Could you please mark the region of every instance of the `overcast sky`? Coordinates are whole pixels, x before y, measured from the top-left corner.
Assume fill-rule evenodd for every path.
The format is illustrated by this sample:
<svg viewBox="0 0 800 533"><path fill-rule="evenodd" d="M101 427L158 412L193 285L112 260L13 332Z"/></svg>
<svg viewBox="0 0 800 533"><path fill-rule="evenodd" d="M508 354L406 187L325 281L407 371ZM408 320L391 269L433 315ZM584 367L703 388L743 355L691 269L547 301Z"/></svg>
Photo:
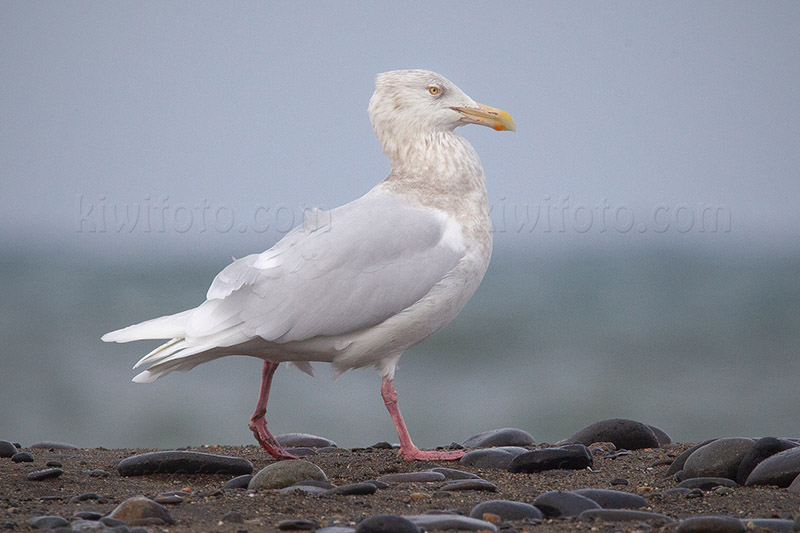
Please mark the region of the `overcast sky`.
<svg viewBox="0 0 800 533"><path fill-rule="evenodd" d="M517 134L502 133L472 126L459 130L475 144L487 171L499 246L529 247L548 242L570 243L632 240L764 243L797 249L800 218L800 2L402 2L3 2L0 8L0 241L5 245L61 246L110 257L123 251L192 252L207 246L229 255L262 250L299 219L303 207L334 207L361 195L386 175L389 167L372 132L366 110L376 72L404 68L427 68L445 75L478 101L507 110L517 120Z"/></svg>

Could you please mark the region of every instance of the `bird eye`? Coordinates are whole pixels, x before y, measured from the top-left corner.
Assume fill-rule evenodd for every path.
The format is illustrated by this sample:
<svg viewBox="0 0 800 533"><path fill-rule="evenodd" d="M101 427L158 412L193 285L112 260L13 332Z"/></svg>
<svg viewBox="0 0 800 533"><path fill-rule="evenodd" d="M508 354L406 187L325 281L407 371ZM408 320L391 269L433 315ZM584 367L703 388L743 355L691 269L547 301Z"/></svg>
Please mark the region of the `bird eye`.
<svg viewBox="0 0 800 533"><path fill-rule="evenodd" d="M435 85L432 85L427 87L428 92L433 96L437 96L441 94L442 90L441 88Z"/></svg>

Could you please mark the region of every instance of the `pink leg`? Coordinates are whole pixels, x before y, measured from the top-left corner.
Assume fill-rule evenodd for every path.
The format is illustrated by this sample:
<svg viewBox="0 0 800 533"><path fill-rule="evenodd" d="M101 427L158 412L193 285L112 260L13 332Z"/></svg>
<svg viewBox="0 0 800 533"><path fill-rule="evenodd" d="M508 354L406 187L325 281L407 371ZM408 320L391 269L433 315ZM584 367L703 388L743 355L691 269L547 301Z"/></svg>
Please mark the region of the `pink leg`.
<svg viewBox="0 0 800 533"><path fill-rule="evenodd" d="M262 376L260 392L256 409L250 420L249 426L259 444L271 455L279 460L288 459L299 459L298 457L290 453L283 448L268 430L265 417L266 409L272 377L278 367L278 363L265 361L262 371Z"/></svg>
<svg viewBox="0 0 800 533"><path fill-rule="evenodd" d="M393 380L383 376L381 388L381 395L396 427L400 442L401 448L398 454L408 461L441 460L458 460L466 453L462 450L442 451L422 451L417 448L412 441L397 404L397 393L393 385Z"/></svg>

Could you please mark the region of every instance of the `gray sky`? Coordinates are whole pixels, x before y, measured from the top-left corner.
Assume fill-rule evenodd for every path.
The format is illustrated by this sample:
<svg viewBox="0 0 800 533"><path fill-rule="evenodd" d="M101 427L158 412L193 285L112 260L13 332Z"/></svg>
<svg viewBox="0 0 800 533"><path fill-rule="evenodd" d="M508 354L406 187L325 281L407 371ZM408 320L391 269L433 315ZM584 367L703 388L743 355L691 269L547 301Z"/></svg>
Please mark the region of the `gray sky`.
<svg viewBox="0 0 800 533"><path fill-rule="evenodd" d="M0 180L0 242L28 245L59 245L104 255L146 250L194 252L202 245L228 255L263 250L300 217L303 206L334 207L361 195L386 175L389 167L372 133L366 111L376 72L400 68L427 68L443 73L478 101L506 109L517 120L517 134L500 134L477 126L460 129L477 148L488 174L499 247L649 239L666 242L765 243L797 247L800 189L800 4L793 2L673 2L667 3L501 2L347 3L259 2L4 2L0 11ZM128 222L120 231L114 221L128 209Z"/></svg>

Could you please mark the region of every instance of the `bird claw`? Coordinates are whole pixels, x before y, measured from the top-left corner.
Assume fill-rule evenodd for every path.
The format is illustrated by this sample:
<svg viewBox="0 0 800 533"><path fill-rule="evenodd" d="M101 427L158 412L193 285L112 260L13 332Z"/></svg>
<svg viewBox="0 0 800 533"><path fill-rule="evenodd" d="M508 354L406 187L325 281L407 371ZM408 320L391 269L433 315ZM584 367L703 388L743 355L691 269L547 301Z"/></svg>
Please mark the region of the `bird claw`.
<svg viewBox="0 0 800 533"><path fill-rule="evenodd" d="M284 448L280 444L272 435L267 428L266 421L263 417L251 420L249 427L253 433L256 439L263 449L277 460L299 460L301 458L289 452Z"/></svg>

